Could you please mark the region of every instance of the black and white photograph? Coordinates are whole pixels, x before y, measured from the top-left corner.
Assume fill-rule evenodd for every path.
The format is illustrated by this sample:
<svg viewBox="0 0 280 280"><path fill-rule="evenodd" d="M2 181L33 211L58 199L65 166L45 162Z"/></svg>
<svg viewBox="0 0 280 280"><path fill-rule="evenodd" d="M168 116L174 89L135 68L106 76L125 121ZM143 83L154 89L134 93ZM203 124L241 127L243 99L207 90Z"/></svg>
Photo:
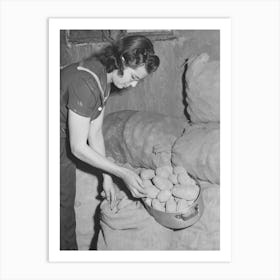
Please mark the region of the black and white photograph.
<svg viewBox="0 0 280 280"><path fill-rule="evenodd" d="M0 249L0 279L11 280L64 280L152 280L246 280L279 280L280 246L279 192L280 138L280 98L279 94L280 48L280 2L276 0L163 0L89 0L83 1L71 0L0 0Z"/></svg>
<svg viewBox="0 0 280 280"><path fill-rule="evenodd" d="M60 74L59 78L60 92L60 140L59 251L160 251L198 251L219 252L221 247L220 240L220 106L220 47L221 29L60 29Z"/></svg>

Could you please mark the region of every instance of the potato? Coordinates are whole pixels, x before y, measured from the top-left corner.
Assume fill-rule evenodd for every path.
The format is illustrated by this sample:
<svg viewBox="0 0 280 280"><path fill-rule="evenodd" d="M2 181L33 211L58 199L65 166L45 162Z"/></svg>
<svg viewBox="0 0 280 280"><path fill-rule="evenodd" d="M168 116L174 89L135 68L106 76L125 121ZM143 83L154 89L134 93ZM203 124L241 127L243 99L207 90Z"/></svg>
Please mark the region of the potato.
<svg viewBox="0 0 280 280"><path fill-rule="evenodd" d="M151 185L151 186L145 188L146 194L147 192L147 197L152 198L156 198L158 195L160 191L160 190L155 187L156 186Z"/></svg>
<svg viewBox="0 0 280 280"><path fill-rule="evenodd" d="M147 197L146 199L145 197L145 202L148 206L152 206L152 198Z"/></svg>
<svg viewBox="0 0 280 280"><path fill-rule="evenodd" d="M149 179L144 179L142 180L143 184L144 188L145 188L149 187L154 186L151 180Z"/></svg>
<svg viewBox="0 0 280 280"><path fill-rule="evenodd" d="M166 212L171 213L175 213L177 208L177 204L174 198L174 197L171 196L167 202L166 203L166 207L165 205L166 211Z"/></svg>
<svg viewBox="0 0 280 280"><path fill-rule="evenodd" d="M187 211L187 210L190 206L188 202L186 200L182 199L180 199L177 203L176 211L178 212L182 212Z"/></svg>
<svg viewBox="0 0 280 280"><path fill-rule="evenodd" d="M184 167L182 166L175 166L173 169L173 173L176 174L186 173L186 171Z"/></svg>
<svg viewBox="0 0 280 280"><path fill-rule="evenodd" d="M156 175L161 177L164 178L168 178L170 174L171 176L172 172L172 167L167 165L167 166L158 167L155 172Z"/></svg>
<svg viewBox="0 0 280 280"><path fill-rule="evenodd" d="M170 174L168 178L169 181L173 183L171 184L175 184L173 185L178 184L177 174Z"/></svg>
<svg viewBox="0 0 280 280"><path fill-rule="evenodd" d="M152 207L157 210L164 212L165 212L165 203L161 203L158 199L153 199L152 202Z"/></svg>
<svg viewBox="0 0 280 280"><path fill-rule="evenodd" d="M159 192L157 196L157 198L160 202L164 202L168 201L172 194L171 193L169 190L163 190Z"/></svg>
<svg viewBox="0 0 280 280"><path fill-rule="evenodd" d="M187 200L195 200L197 197L199 193L199 187L196 185L175 185L173 189L172 190L172 194L176 197L181 198Z"/></svg>
<svg viewBox="0 0 280 280"><path fill-rule="evenodd" d="M186 173L179 173L177 179L178 179L178 183L182 185L191 184L196 184L194 180Z"/></svg>
<svg viewBox="0 0 280 280"><path fill-rule="evenodd" d="M159 176L157 174L152 180L154 184L158 189L162 190L166 189L164 190L169 190L173 188L173 184L167 179Z"/></svg>
<svg viewBox="0 0 280 280"><path fill-rule="evenodd" d="M144 179L152 179L155 175L155 171L151 169L142 169L140 175L141 178Z"/></svg>

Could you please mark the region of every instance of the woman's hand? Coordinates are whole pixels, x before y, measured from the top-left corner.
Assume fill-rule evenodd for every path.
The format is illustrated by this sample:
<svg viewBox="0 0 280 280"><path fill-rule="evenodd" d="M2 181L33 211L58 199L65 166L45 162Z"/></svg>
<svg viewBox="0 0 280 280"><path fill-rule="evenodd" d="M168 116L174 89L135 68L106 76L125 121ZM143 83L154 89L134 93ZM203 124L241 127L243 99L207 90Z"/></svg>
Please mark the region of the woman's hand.
<svg viewBox="0 0 280 280"><path fill-rule="evenodd" d="M110 208L113 209L115 207L116 201L116 193L113 181L112 182L112 178L107 175L104 175L103 185L103 189L104 191L105 197L110 204Z"/></svg>
<svg viewBox="0 0 280 280"><path fill-rule="evenodd" d="M133 171L126 168L123 168L121 173L122 173L121 177L127 186L133 196L137 198L144 197L146 196L146 193L144 188L143 183L140 177Z"/></svg>

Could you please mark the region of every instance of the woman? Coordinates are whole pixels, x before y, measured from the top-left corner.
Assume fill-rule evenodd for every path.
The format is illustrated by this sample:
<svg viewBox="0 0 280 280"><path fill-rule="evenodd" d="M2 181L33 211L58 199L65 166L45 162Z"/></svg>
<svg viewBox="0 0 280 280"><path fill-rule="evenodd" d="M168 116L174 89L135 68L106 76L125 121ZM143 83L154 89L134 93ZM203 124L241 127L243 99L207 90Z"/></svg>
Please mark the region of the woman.
<svg viewBox="0 0 280 280"><path fill-rule="evenodd" d="M141 197L145 194L141 179L133 171L117 165L106 159L102 127L105 105L110 92L110 83L119 88L126 88L130 86L135 87L139 81L158 68L160 61L158 57L154 54L153 46L150 40L143 36L126 36L115 43L117 44L107 46L99 52L91 57L78 63L72 64L61 70L60 90L61 92L60 102L61 106L60 119L60 208L60 250L77 250L76 234L75 232L76 224L74 206L76 187L75 165L73 160L77 158L103 171L103 188L107 199L114 203L115 197L114 188L110 174L116 175L122 179L134 197Z"/></svg>

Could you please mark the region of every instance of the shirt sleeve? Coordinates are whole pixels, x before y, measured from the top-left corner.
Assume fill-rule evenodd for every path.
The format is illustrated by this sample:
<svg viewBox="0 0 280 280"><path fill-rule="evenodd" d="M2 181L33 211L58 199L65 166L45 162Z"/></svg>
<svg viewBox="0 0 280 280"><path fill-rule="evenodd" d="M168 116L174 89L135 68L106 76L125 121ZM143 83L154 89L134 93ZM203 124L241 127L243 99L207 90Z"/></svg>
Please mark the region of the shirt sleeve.
<svg viewBox="0 0 280 280"><path fill-rule="evenodd" d="M80 115L86 117L90 117L93 113L96 108L96 106L98 99L99 90L91 84L86 80L81 78L77 79L74 80L69 86L68 90L69 96L67 107L71 110Z"/></svg>

